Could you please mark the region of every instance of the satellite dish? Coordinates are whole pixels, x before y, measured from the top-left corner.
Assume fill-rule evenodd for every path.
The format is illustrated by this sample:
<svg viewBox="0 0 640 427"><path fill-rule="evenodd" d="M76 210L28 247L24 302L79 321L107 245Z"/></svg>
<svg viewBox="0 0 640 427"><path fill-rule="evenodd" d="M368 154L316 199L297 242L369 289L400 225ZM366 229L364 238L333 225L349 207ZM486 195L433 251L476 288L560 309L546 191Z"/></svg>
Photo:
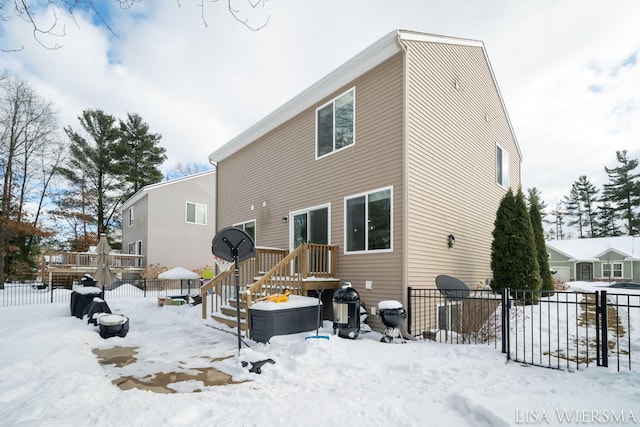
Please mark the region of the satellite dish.
<svg viewBox="0 0 640 427"><path fill-rule="evenodd" d="M214 237L212 243L212 251L213 255L217 256L227 261L232 262L236 261L241 262L254 256L255 254L255 248L253 240L244 230L233 227L228 227L219 231Z"/></svg>
<svg viewBox="0 0 640 427"><path fill-rule="evenodd" d="M236 298L240 297L239 276L239 272L238 263L248 259L255 255L255 248L253 240L244 230L233 227L228 227L219 231L214 237L212 241L212 251L213 255L235 264L235 288ZM238 348L238 353L240 353L242 340L241 325L240 304L236 304L236 315Z"/></svg>
<svg viewBox="0 0 640 427"><path fill-rule="evenodd" d="M469 296L469 289L467 285L463 282L453 277L445 275L438 275L435 280L437 287L445 298L452 300L461 300Z"/></svg>

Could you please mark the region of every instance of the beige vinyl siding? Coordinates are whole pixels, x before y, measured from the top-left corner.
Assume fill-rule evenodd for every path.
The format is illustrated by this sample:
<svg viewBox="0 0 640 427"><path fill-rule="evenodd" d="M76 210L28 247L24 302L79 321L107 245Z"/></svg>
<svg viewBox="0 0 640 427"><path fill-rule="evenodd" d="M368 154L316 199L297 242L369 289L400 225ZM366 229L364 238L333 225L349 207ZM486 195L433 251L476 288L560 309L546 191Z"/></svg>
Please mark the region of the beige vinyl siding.
<svg viewBox="0 0 640 427"><path fill-rule="evenodd" d="M340 279L351 281L365 303L374 305L382 299L401 299L402 246L402 192L403 84L402 55L398 54L333 93L330 97L319 99L315 105L257 140L218 163L218 229L249 219L256 219L257 245L289 249L289 225L281 222L290 212L331 203L331 244L339 246L338 266ZM392 253L344 254L344 198L357 194L393 185L394 249ZM316 108L352 87L356 87L355 143L348 148L316 160L315 121ZM374 280L374 290L364 290L364 280Z"/></svg>
<svg viewBox="0 0 640 427"><path fill-rule="evenodd" d="M144 243L148 241L148 214L148 205L149 203L147 195L132 205L134 212L134 222L133 226L123 225L123 240L122 253L128 253L128 245L137 241L143 241L143 254L146 258L142 261L146 264L148 253Z"/></svg>
<svg viewBox="0 0 640 427"><path fill-rule="evenodd" d="M150 190L148 196L148 234L147 239L143 241L143 252L147 257L148 262L165 266L169 268L181 267L193 270L205 268L211 268L214 264L211 252L211 242L215 232L215 197L214 193L216 174L208 174L192 179L186 179ZM206 225L186 223L186 202L205 205L207 210Z"/></svg>
<svg viewBox="0 0 640 427"><path fill-rule="evenodd" d="M435 287L435 276L442 274L454 275L473 287L491 277L490 258L493 224L497 207L506 190L496 184L495 147L498 143L509 152L510 160L509 174L511 187L517 189L520 184L520 155L482 48L478 47L443 44L408 42L408 91L407 96L408 116L407 165L407 285L415 287ZM448 234L455 235L455 244L450 250L447 245Z"/></svg>

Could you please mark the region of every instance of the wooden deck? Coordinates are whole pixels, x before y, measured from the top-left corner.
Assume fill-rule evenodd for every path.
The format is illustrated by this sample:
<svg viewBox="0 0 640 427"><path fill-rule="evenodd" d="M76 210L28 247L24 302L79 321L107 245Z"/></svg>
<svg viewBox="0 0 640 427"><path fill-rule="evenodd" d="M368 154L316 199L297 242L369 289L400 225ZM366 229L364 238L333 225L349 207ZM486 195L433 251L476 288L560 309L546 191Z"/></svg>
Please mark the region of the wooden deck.
<svg viewBox="0 0 640 427"><path fill-rule="evenodd" d="M241 289L241 310L245 311L255 302L269 295L280 294L286 291L299 295L314 296L319 289L334 290L339 288L340 281L337 275L337 246L304 243L290 253L284 250L257 248L255 257L240 263L238 267L238 279ZM217 320L230 326L236 321L223 313L229 305L235 304L235 275L233 269L219 274L201 288L202 304L202 317L205 318L210 315ZM214 294L213 305L208 313L206 296L210 290ZM243 321L242 329L248 332L248 325ZM322 297L328 296L329 292Z"/></svg>
<svg viewBox="0 0 640 427"><path fill-rule="evenodd" d="M97 262L98 256L96 253L78 252L54 252L46 254L42 257L40 272L41 278L43 282L47 282L63 284L72 284L74 280L78 280L85 274L94 274L98 267ZM109 267L114 274L118 277L133 276L137 278L141 275L144 256L140 255L118 254L109 254Z"/></svg>

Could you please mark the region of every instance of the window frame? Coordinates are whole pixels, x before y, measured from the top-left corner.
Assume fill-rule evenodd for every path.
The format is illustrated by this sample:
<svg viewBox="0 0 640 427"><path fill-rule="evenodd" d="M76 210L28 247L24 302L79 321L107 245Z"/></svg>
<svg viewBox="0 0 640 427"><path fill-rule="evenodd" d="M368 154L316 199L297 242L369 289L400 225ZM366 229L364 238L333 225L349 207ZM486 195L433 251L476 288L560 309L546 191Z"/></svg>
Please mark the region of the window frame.
<svg viewBox="0 0 640 427"><path fill-rule="evenodd" d="M255 246L257 239L257 223L256 219L252 219L250 220L244 221L233 224L231 225L235 228L239 228L246 232L246 225L249 224L253 223L254 235L252 236Z"/></svg>
<svg viewBox="0 0 640 427"><path fill-rule="evenodd" d="M295 225L294 218L299 215L304 214L310 215L309 213L326 209L327 211L327 245L331 245L332 238L331 233L332 216L331 202L323 204L317 205L310 207L289 212L288 219L289 217L289 247L290 251L295 250L295 237L294 233Z"/></svg>
<svg viewBox="0 0 640 427"><path fill-rule="evenodd" d="M504 147L497 143L496 142L495 155L496 162L495 163L496 171L495 175L496 183L504 189L508 189L510 184L510 158L509 153Z"/></svg>
<svg viewBox="0 0 640 427"><path fill-rule="evenodd" d="M344 213L343 236L344 248L343 252L345 255L366 254L388 253L393 252L394 248L393 244L394 238L394 208L393 185L390 186L382 187L368 191L344 197ZM389 191L389 201L390 205L389 218L389 248L377 249L369 249L369 228L366 226L364 236L365 249L361 250L348 250L348 223L349 219L348 212L348 201L365 196L365 221L369 222L369 196L375 193L383 192L384 191Z"/></svg>
<svg viewBox="0 0 640 427"><path fill-rule="evenodd" d="M602 263L602 277L611 278L615 279L616 278L624 278L623 263L621 262L608 262L606 263ZM605 266L610 266L607 270ZM620 268L616 268L617 265ZM620 275L616 275L617 272Z"/></svg>
<svg viewBox="0 0 640 427"><path fill-rule="evenodd" d="M134 206L130 207L128 211L129 215L129 219L128 223L129 227L133 226L134 224Z"/></svg>
<svg viewBox="0 0 640 427"><path fill-rule="evenodd" d="M207 205L199 203L187 201L185 203L185 221L187 224L202 225L207 226ZM188 208L189 204L194 205L194 221L189 221L188 214ZM198 222L198 207L204 207L204 223Z"/></svg>
<svg viewBox="0 0 640 427"><path fill-rule="evenodd" d="M142 256L143 254L143 244L142 240L137 240L135 243L135 250L136 254L134 255L138 255ZM142 267L143 263L142 258L137 258L136 263L138 267Z"/></svg>
<svg viewBox="0 0 640 427"><path fill-rule="evenodd" d="M356 87L353 86L319 107L315 111L315 159L318 160L340 151L344 150L353 146L356 144ZM348 94L349 92L353 92L352 109L352 142L342 147L336 148L336 101ZM319 116L318 118L319 111L325 109L328 105L333 105L332 112L333 125L332 134L332 150L326 153L319 155Z"/></svg>
<svg viewBox="0 0 640 427"><path fill-rule="evenodd" d="M453 332L460 333L460 319L462 306L461 301L452 301L444 303L438 303L436 313L436 324L438 330L445 330L450 333ZM441 325L442 316L444 317L445 325Z"/></svg>
<svg viewBox="0 0 640 427"><path fill-rule="evenodd" d="M136 241L132 241L128 242L127 247L127 251L129 255L143 255L142 250L142 244L143 244L142 240L134 240ZM135 259L134 264L137 267L142 267L143 263L142 262L142 258L139 258Z"/></svg>

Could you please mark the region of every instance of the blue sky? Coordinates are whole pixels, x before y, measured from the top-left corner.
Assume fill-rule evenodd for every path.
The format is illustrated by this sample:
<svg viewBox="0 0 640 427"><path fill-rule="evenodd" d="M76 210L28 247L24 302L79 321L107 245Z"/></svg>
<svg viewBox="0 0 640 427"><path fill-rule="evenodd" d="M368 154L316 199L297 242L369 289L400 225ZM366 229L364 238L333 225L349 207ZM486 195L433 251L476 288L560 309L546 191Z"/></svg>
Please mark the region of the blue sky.
<svg viewBox="0 0 640 427"><path fill-rule="evenodd" d="M479 40L483 40L523 154L522 178L523 188L538 187L549 206L569 193L570 185L583 174L599 187L607 181L603 166L616 166L615 150L628 149L632 158L640 158L640 42L637 19L640 14L639 1L549 0L454 0L448 1L416 0L392 1L380 0L286 0L263 2L255 10L244 0L231 0L232 8L239 10L238 18L257 28L267 23L260 31L251 31L229 13L229 1L202 2L198 0L164 1L141 0L122 10L115 0L101 0L116 36L79 12L74 21L62 16L65 37L54 40L64 46L50 51L35 42L28 26L15 19L2 23L0 46L23 45L22 52L0 53L0 68L27 79L39 93L55 102L62 124L78 128L77 116L86 108L100 108L121 118L134 111L151 125L151 131L163 134L162 145L168 149L167 169L177 162L207 163L207 155L391 31L398 28Z"/></svg>

